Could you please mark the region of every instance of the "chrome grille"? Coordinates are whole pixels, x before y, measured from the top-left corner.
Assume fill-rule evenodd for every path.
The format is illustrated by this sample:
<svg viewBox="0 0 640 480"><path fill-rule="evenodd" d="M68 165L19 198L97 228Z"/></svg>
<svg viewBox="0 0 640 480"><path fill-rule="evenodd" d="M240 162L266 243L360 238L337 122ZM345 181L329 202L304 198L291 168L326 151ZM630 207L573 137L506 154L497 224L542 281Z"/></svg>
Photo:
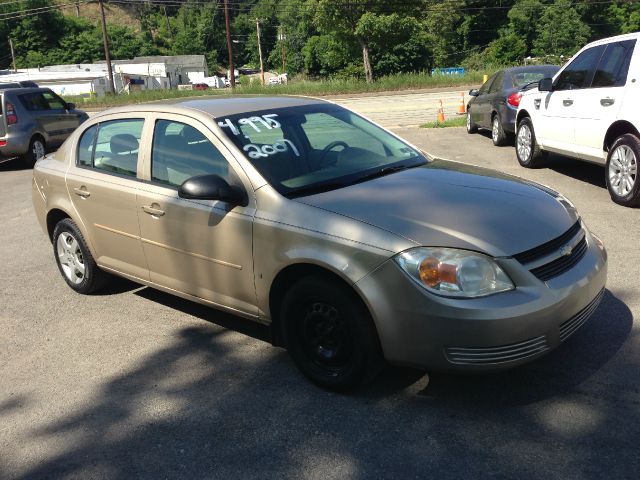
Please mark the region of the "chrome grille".
<svg viewBox="0 0 640 480"><path fill-rule="evenodd" d="M500 364L512 362L530 357L548 350L549 349L545 335L543 335L521 342L502 346L492 347L449 347L445 348L446 355L451 363L469 365L481 365Z"/></svg>
<svg viewBox="0 0 640 480"><path fill-rule="evenodd" d="M579 329L589 318L597 308L604 294L604 288L598 294L587 306L571 318L560 325L560 338L563 342Z"/></svg>

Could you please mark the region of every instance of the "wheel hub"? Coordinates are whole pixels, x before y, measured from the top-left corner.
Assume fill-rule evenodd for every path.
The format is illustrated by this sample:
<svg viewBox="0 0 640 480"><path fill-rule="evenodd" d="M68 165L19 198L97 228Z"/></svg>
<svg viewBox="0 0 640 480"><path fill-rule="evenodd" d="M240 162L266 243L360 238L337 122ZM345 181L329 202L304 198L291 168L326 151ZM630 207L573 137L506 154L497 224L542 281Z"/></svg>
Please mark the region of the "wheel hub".
<svg viewBox="0 0 640 480"><path fill-rule="evenodd" d="M345 366L348 362L351 354L350 339L343 320L339 312L334 306L321 302L313 302L308 308L302 322L302 340L308 355L312 361L321 367L336 370Z"/></svg>
<svg viewBox="0 0 640 480"><path fill-rule="evenodd" d="M635 154L631 148L626 145L621 145L615 149L610 158L608 171L609 183L613 192L619 196L627 196L634 188L637 176L637 160Z"/></svg>

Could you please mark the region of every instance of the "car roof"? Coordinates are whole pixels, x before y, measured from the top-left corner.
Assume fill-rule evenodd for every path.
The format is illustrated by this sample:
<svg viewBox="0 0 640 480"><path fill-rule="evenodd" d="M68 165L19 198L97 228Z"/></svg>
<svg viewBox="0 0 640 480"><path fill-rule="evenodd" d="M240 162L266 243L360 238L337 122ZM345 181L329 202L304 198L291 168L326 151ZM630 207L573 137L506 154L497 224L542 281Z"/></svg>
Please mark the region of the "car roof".
<svg viewBox="0 0 640 480"><path fill-rule="evenodd" d="M51 89L42 87L22 87L18 88L14 87L4 88L0 85L0 91L4 92L8 92L16 94L28 93L41 92L51 92Z"/></svg>
<svg viewBox="0 0 640 480"><path fill-rule="evenodd" d="M182 112L186 109L204 113L215 118L257 111L318 104L330 104L330 102L310 97L292 96L240 95L231 96L203 97L195 97L184 99L165 100L113 108L105 111L104 113L132 113L144 111L167 112Z"/></svg>

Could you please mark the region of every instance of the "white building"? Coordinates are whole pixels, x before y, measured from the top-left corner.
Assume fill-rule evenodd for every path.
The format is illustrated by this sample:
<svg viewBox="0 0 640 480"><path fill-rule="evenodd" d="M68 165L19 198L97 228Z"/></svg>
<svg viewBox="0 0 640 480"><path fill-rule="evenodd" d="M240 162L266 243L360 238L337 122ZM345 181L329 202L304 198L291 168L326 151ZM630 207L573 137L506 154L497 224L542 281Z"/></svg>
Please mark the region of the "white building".
<svg viewBox="0 0 640 480"><path fill-rule="evenodd" d="M114 81L117 92L127 92L133 90L162 89L177 88L178 84L197 83L209 75L204 55L180 55L174 56L137 57L132 60L113 60L112 65ZM94 95L103 96L108 90L108 76L106 62L89 64L57 65L31 69L19 69L18 74L0 75L0 82L6 82L28 80L33 81L44 87L49 87L57 93L64 95L80 95L85 96Z"/></svg>

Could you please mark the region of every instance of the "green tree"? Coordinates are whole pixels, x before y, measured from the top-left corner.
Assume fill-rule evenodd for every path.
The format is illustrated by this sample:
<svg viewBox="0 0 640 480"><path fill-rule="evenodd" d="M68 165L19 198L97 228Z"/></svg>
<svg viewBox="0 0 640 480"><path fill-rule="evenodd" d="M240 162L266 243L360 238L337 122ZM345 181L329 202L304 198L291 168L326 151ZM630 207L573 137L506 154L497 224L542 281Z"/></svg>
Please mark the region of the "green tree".
<svg viewBox="0 0 640 480"><path fill-rule="evenodd" d="M539 21L537 31L538 35L534 43L534 53L539 56L553 55L558 56L571 56L587 42L591 32L589 27L584 23L576 9L572 5L571 0L556 0L553 4L546 7Z"/></svg>

